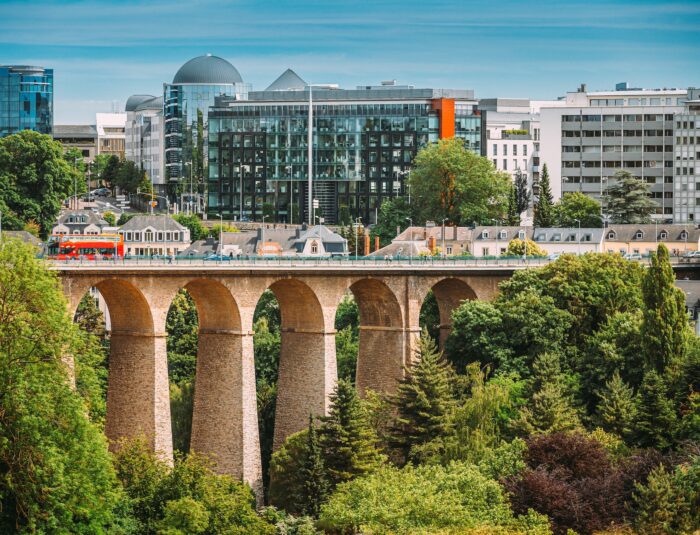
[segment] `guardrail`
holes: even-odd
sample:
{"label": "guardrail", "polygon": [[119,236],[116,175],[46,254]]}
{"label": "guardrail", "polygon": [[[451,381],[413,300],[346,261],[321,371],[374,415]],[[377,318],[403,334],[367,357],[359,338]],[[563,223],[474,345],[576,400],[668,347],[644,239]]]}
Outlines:
{"label": "guardrail", "polygon": [[138,266],[179,267],[197,266],[208,267],[298,267],[313,267],[333,269],[355,267],[374,267],[378,268],[397,267],[417,268],[426,267],[509,267],[541,266],[552,261],[544,257],[446,257],[397,257],[389,258],[367,257],[211,257],[194,256],[187,257],[132,256],[114,259],[110,258],[94,260],[81,258],[65,260],[45,259],[54,266],[74,268],[83,267],[134,267]]}

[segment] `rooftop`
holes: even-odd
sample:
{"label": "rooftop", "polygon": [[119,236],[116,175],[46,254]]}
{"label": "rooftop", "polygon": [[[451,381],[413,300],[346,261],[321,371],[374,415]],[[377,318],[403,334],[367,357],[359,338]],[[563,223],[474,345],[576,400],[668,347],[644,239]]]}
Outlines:
{"label": "rooftop", "polygon": [[185,63],[178,71],[173,79],[173,84],[230,84],[243,83],[243,79],[237,69],[230,63],[226,60],[217,56],[207,55],[196,57]]}

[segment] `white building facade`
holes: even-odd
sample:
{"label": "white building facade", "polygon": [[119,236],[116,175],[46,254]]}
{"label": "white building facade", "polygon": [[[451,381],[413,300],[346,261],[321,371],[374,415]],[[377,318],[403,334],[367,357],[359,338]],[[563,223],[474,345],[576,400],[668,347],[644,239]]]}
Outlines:
{"label": "white building facade", "polygon": [[125,153],[125,133],[126,113],[96,113],[96,119],[97,141],[97,154],[115,155],[123,160]]}
{"label": "white building facade", "polygon": [[652,197],[658,207],[653,217],[661,221],[682,221],[689,216],[687,210],[676,210],[674,174],[674,140],[675,116],[685,109],[688,93],[686,89],[629,89],[626,84],[618,84],[616,91],[589,92],[583,84],[578,91],[567,94],[564,107],[542,107],[540,115],[541,143],[540,164],[548,166],[553,197],[557,199],[567,192],[581,192],[599,200],[603,198],[614,174],[621,170],[626,170],[649,184]]}

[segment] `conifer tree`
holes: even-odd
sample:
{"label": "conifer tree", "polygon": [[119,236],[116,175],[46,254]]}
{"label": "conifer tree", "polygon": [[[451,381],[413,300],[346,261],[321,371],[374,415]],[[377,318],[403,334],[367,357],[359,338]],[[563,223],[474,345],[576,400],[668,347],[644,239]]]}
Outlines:
{"label": "conifer tree", "polygon": [[450,380],[454,372],[437,348],[434,341],[424,330],[419,341],[416,361],[406,371],[406,375],[401,381],[392,402],[397,411],[397,416],[391,431],[391,444],[407,462],[416,462],[421,447],[431,441],[446,437],[452,428],[448,417],[455,403]]}
{"label": "conifer tree", "polygon": [[533,363],[533,375],[530,381],[530,398],[526,407],[521,411],[520,418],[515,424],[517,428],[529,434],[547,433],[572,430],[580,427],[578,413],[572,403],[572,397],[565,385],[565,378],[561,371],[559,354],[554,353],[544,353],[537,356]]}
{"label": "conifer tree", "polygon": [[355,477],[375,470],[382,463],[383,459],[377,448],[378,439],[368,420],[367,414],[363,409],[356,391],[350,382],[345,380],[339,380],[335,390],[331,396],[331,405],[328,416],[321,418],[322,424],[319,430],[319,441],[322,450],[328,478],[333,486]]}
{"label": "conifer tree", "polygon": [[606,431],[612,432],[623,438],[629,438],[632,431],[632,426],[635,421],[637,408],[635,403],[634,392],[622,379],[616,370],[611,379],[606,382],[605,389],[599,393],[600,401],[598,405],[597,412],[598,418],[601,425]]}
{"label": "conifer tree", "polygon": [[659,244],[656,253],[651,255],[651,265],[645,274],[642,285],[644,304],[644,313],[642,330],[644,334],[642,338],[647,368],[655,370],[662,375],[671,361],[682,361],[686,355],[689,337],[688,319],[685,306],[684,292],[675,286],[675,275],[670,262],[668,250],[664,244]]}
{"label": "conifer tree", "polygon": [[306,443],[306,447],[303,452],[303,457],[299,473],[299,495],[295,497],[296,507],[302,514],[318,518],[321,506],[329,495],[329,483],[327,479],[321,448],[312,417],[310,416]]}
{"label": "conifer tree", "polygon": [[549,227],[553,226],[554,221],[553,200],[549,178],[548,167],[544,164],[539,181],[539,191],[537,201],[534,208],[534,225],[538,227]]}
{"label": "conifer tree", "polygon": [[660,449],[666,449],[672,445],[672,438],[676,429],[677,417],[674,408],[673,400],[669,399],[667,386],[661,376],[654,369],[646,372],[639,391],[638,412],[636,430],[637,443],[644,447],[652,447]]}
{"label": "conifer tree", "polygon": [[516,226],[520,224],[520,214],[517,209],[516,189],[512,185],[508,201],[507,214],[507,224],[509,225]]}

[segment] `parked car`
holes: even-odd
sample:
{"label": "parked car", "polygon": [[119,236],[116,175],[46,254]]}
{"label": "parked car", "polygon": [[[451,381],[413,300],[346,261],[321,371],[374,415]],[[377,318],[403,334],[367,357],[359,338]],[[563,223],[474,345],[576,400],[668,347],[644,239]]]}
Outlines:
{"label": "parked car", "polygon": [[86,193],[82,198],[83,201],[89,202],[93,202],[95,199],[95,195],[92,193]]}
{"label": "parked car", "polygon": [[622,257],[628,260],[637,261],[641,261],[643,256],[639,253],[627,253]]}
{"label": "parked car", "polygon": [[107,188],[100,188],[93,190],[91,193],[92,195],[97,196],[104,197],[111,196],[111,192],[112,191]]}
{"label": "parked car", "polygon": [[228,256],[224,256],[216,254],[212,254],[204,258],[205,261],[231,261],[232,257]]}
{"label": "parked car", "polygon": [[689,251],[683,255],[683,258],[700,258],[700,251]]}
{"label": "parked car", "polygon": [[558,252],[554,253],[552,253],[547,256],[547,259],[551,261],[555,261],[560,258],[560,257],[562,253]]}

